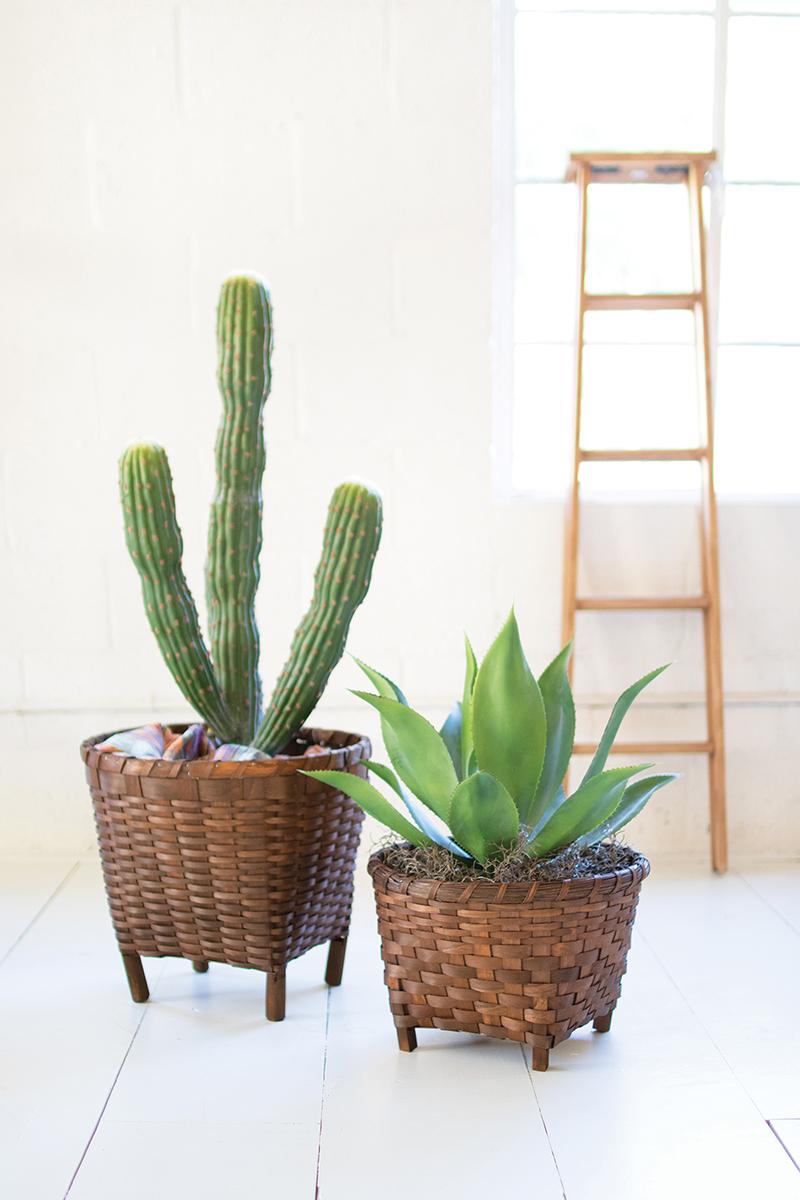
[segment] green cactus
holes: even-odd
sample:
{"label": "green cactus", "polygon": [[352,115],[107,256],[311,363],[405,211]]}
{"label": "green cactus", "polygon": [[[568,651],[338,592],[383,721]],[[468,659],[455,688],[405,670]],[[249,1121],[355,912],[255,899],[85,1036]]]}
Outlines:
{"label": "green cactus", "polygon": [[288,659],[262,720],[258,632],[254,609],[261,544],[261,487],[265,462],[263,411],[271,383],[272,311],[268,290],[256,278],[236,277],[223,284],[218,311],[219,385],[223,400],[223,415],[216,442],[216,491],[211,505],[206,581],[213,665],[201,632],[195,604],[181,567],[182,539],[177,519],[167,452],[157,445],[132,446],[121,456],[120,481],[127,544],[141,581],[147,616],[167,664],[181,691],[216,735],[224,741],[250,743],[268,753],[278,752],[301,726],[321,696],[332,669],[341,658],[353,613],[366,595],[381,534],[381,498],[363,484],[348,483],[338,486],[331,499],[311,606],[296,631]]}
{"label": "green cactus", "polygon": [[206,585],[212,655],[222,690],[235,720],[249,742],[257,732],[261,716],[261,684],[258,671],[259,641],[254,605],[260,573],[259,558],[262,541],[262,484],[265,455],[262,417],[271,382],[272,315],[268,291],[246,279],[235,278],[223,285],[218,311],[218,382],[223,401],[223,414],[216,441],[216,493],[211,505]]}
{"label": "green cactus", "polygon": [[289,657],[278,679],[274,693],[254,743],[257,748],[269,753],[283,745],[320,698],[332,670],[342,656],[352,615],[366,595],[381,527],[381,502],[377,495],[360,485],[345,482],[336,489],[331,500],[324,535],[322,552],[316,571],[311,606],[295,632]]}

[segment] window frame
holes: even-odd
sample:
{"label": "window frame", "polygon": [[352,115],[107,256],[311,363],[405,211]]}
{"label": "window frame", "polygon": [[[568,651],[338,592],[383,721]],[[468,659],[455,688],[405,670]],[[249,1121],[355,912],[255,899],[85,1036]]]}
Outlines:
{"label": "window frame", "polygon": [[[541,503],[563,503],[569,490],[569,478],[560,491],[513,486],[514,437],[514,387],[515,191],[520,182],[544,183],[553,181],[517,178],[515,159],[516,133],[514,64],[516,0],[493,0],[492,77],[492,398],[492,473],[495,496],[502,502],[531,499]],[[800,13],[731,8],[730,0],[717,0],[712,10],[659,8],[657,0],[644,9],[615,9],[611,0],[607,9],[586,8],[578,0],[567,9],[549,10],[545,0],[539,10],[578,15],[708,15],[714,22],[714,79],[712,125],[713,147],[719,156],[710,178],[707,241],[709,260],[709,320],[715,405],[717,400],[718,308],[724,204],[726,187],[796,186],[800,196],[800,182],[760,179],[726,182],[724,176],[729,22],[743,17],[800,19]],[[632,489],[588,496],[585,503],[664,502],[691,503],[691,496],[685,492]],[[742,492],[717,490],[717,500],[723,504],[800,504],[800,491]],[[773,342],[739,341],[722,344],[753,347],[779,345]]]}

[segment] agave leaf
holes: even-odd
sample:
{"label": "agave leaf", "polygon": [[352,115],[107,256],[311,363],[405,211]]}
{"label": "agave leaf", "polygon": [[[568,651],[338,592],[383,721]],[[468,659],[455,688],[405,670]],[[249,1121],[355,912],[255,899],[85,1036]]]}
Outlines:
{"label": "agave leaf", "polygon": [[477,861],[482,863],[516,841],[519,835],[519,818],[514,801],[502,783],[487,773],[479,771],[459,784],[452,797],[450,826],[454,837]]}
{"label": "agave leaf", "polygon": [[470,774],[470,764],[473,754],[472,700],[477,670],[477,662],[469,638],[465,636],[466,667],[461,709],[461,765],[458,777],[463,778]]}
{"label": "agave leaf", "polygon": [[458,778],[462,777],[461,751],[462,735],[462,703],[458,700],[453,706],[447,718],[439,731],[439,734],[446,746]]}
{"label": "agave leaf", "polygon": [[676,774],[653,775],[630,783],[625,789],[618,807],[613,811],[610,817],[577,840],[576,845],[580,847],[588,847],[593,846],[613,835],[630,822],[645,806],[657,790],[678,778]]}
{"label": "agave leaf", "polygon": [[[407,706],[408,702],[401,689],[389,678],[354,656],[354,660],[374,685],[378,694],[387,698],[396,700]],[[382,737],[389,757],[393,761],[398,752],[395,735],[387,723],[382,718],[381,723]]]}
{"label": "agave leaf", "polygon": [[569,682],[567,667],[572,647],[571,641],[562,650],[539,677],[539,684],[546,715],[547,739],[543,767],[529,819],[530,826],[536,826],[556,796],[566,773],[572,752],[575,730],[575,706]]}
{"label": "agave leaf", "polygon": [[633,702],[643,689],[666,669],[671,664],[665,664],[644,676],[628,687],[620,696],[615,704],[595,753],[585,774],[582,783],[587,781],[604,770],[606,761],[620,726]]}
{"label": "agave leaf", "polygon": [[369,781],[348,772],[329,770],[299,772],[311,778],[316,778],[351,797],[367,814],[375,818],[415,846],[426,846],[431,844],[431,839],[417,827],[409,822]]}
{"label": "agave leaf", "polygon": [[363,764],[368,770],[376,775],[392,788],[399,798],[403,800],[403,794],[401,786],[397,777],[392,769],[384,764],[371,760],[364,760]]}
{"label": "agave leaf", "polygon": [[563,786],[559,786],[558,791],[536,822],[532,826],[528,840],[532,841],[538,833],[544,826],[555,812],[566,800],[566,795]]}
{"label": "agave leaf", "polygon": [[526,848],[528,853],[536,857],[541,857],[569,845],[607,819],[619,805],[628,779],[650,763],[630,767],[614,768],[586,781],[562,803]]}
{"label": "agave leaf", "polygon": [[415,795],[446,823],[449,819],[450,799],[458,783],[454,767],[446,746],[438,733],[426,719],[409,707],[396,700],[355,690],[354,694],[363,699],[377,710],[393,735],[386,743],[386,748],[394,768],[400,778]]}
{"label": "agave leaf", "polygon": [[400,688],[388,677],[379,672],[354,656],[354,660],[372,683],[379,695],[398,700],[403,704],[407,705],[408,701]]}
{"label": "agave leaf", "polygon": [[473,691],[472,714],[473,741],[479,770],[488,773],[501,782],[514,800],[522,823],[528,825],[545,755],[546,735],[546,717],[541,693],[524,655],[513,609],[506,623],[487,653],[478,671]]}
{"label": "agave leaf", "polygon": [[456,856],[466,858],[470,857],[449,835],[446,831],[438,827],[436,818],[404,788],[391,768],[370,760],[363,763],[367,768],[375,773],[391,787],[402,801],[419,827],[431,840],[447,849]]}

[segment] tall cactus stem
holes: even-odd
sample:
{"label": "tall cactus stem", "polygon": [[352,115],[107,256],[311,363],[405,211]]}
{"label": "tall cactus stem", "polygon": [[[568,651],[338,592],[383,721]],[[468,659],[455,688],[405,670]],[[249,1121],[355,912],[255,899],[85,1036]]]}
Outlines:
{"label": "tall cactus stem", "polygon": [[132,446],[123,454],[120,464],[120,486],[127,546],[140,576],[147,617],[169,669],[185,697],[204,718],[213,732],[224,740],[233,739],[236,729],[216,679],[200,628],[196,608],[182,569],[182,536],[177,522],[171,474],[166,451],[155,445]]}
{"label": "tall cactus stem", "polygon": [[267,753],[279,752],[319,701],[332,669],[341,658],[353,614],[366,595],[381,534],[382,511],[380,496],[361,484],[345,483],[336,488],[330,503],[321,556],[315,573],[313,598],[309,609],[295,632],[288,660],[279,677],[268,708],[253,744]]}
{"label": "tall cactus stem", "polygon": [[216,488],[210,514],[206,586],[212,656],[222,692],[235,724],[237,741],[248,742],[254,737],[261,720],[261,683],[258,669],[259,638],[254,605],[260,575],[259,558],[262,541],[262,482],[265,463],[263,412],[271,381],[272,313],[269,292],[259,280],[236,276],[223,285],[217,314],[218,382],[223,401],[223,414],[216,441]]}

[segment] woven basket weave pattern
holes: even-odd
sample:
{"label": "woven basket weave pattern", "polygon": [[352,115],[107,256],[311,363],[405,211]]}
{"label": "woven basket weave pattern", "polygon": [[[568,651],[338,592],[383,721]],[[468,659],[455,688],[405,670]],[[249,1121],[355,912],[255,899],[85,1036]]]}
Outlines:
{"label": "woven basket weave pattern", "polygon": [[88,740],[80,747],[93,802],[106,889],[120,951],[147,956],[175,956],[274,971],[313,946],[347,934],[351,909],[354,867],[363,813],[350,799],[299,773],[301,769],[345,769],[365,777],[370,745],[366,738],[317,729],[302,732],[311,740],[329,745],[331,754],[260,762],[230,762],[143,760],[94,750],[107,734]]}
{"label": "woven basket weave pattern", "polygon": [[611,875],[560,882],[536,882],[529,884],[460,883],[417,880],[387,868],[379,853],[370,859],[391,1011],[398,1031],[422,1027],[461,1031],[515,1040],[546,1052],[588,1021],[611,1012],[619,995],[640,887],[650,868],[646,861]]}

